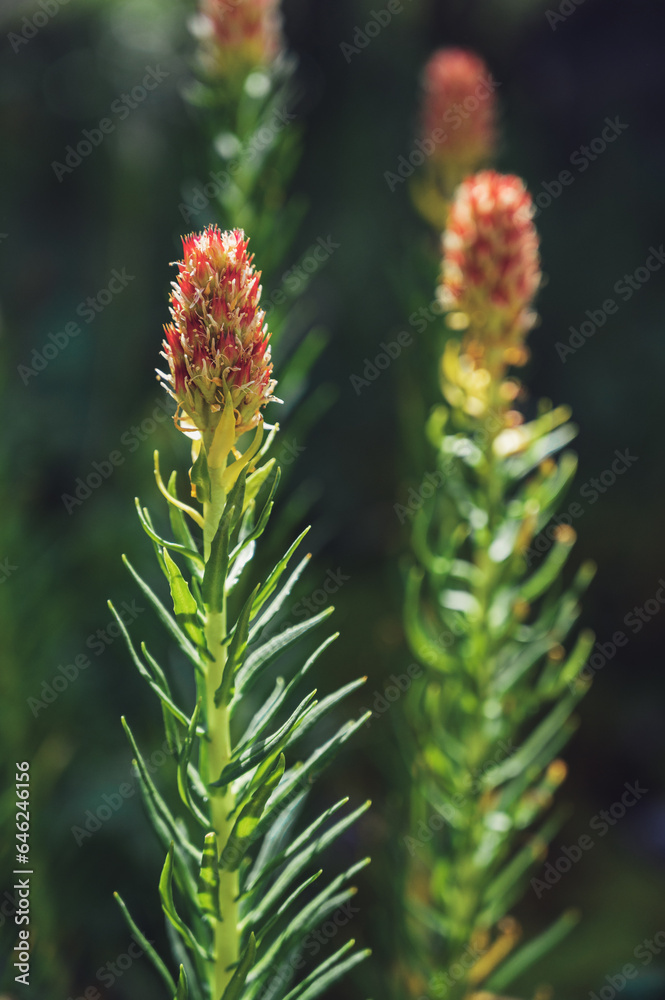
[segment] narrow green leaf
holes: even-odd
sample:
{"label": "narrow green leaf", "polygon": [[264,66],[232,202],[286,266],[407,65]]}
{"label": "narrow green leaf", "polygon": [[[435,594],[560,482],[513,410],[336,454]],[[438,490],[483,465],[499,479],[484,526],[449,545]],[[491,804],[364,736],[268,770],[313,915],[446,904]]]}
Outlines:
{"label": "narrow green leaf", "polygon": [[[261,421],[256,427],[254,437],[251,442],[237,459],[230,462],[224,469],[221,480],[223,487],[226,491],[230,491],[237,482],[239,476],[243,473],[247,476],[247,471],[254,466],[255,461],[259,461],[259,453],[260,451],[264,425]],[[239,512],[242,513],[242,506]]]}
{"label": "narrow green leaf", "polygon": [[478,917],[478,921],[487,921],[487,926],[493,925],[505,915],[523,894],[526,877],[528,873],[538,861],[542,859],[543,848],[551,842],[567,818],[566,811],[559,809],[544,821],[533,836],[504,867],[486,889],[483,899],[483,908]]}
{"label": "narrow green leaf", "polygon": [[296,583],[311,560],[311,554],[308,553],[300,562],[290,576],[278,594],[266,610],[256,621],[252,627],[249,638],[251,642],[276,615],[292,591]]}
{"label": "narrow green leaf", "polygon": [[595,634],[589,630],[583,630],[578,637],[577,641],[573,649],[565,663],[560,668],[559,682],[562,688],[572,683],[576,680],[586,664],[589,657],[593,649],[595,638]]}
{"label": "narrow green leaf", "polygon": [[272,694],[255,714],[237,745],[236,752],[241,752],[262,733],[296,686],[300,683],[311,667],[327,648],[339,637],[339,632],[326,638],[289,682],[285,686],[283,678],[277,678],[275,688]]}
{"label": "narrow green leaf", "polygon": [[264,532],[268,522],[274,506],[274,501],[270,500],[263,509],[255,527],[240,541],[231,552],[229,558],[230,565],[233,565],[236,561],[250,545],[253,545]]}
{"label": "narrow green leaf", "polygon": [[236,675],[236,686],[237,696],[244,694],[256,680],[264,668],[270,663],[272,659],[295,643],[302,636],[316,627],[327,619],[335,610],[331,607],[305,621],[290,627],[252,651]]}
{"label": "narrow green leaf", "polygon": [[246,502],[250,502],[254,500],[272,472],[276,464],[276,459],[272,458],[249,476],[247,480]]}
{"label": "narrow green leaf", "polygon": [[[566,423],[570,412],[564,407],[557,407],[531,422],[522,426],[521,431],[531,438],[531,442],[524,451],[506,458],[503,463],[507,475],[516,480],[523,477],[550,455],[560,450],[578,435],[577,427],[571,423]],[[549,427],[555,428],[546,433]]]}
{"label": "narrow green leaf", "polygon": [[200,512],[180,500],[171,492],[167,489],[162,479],[159,464],[159,453],[156,449],[153,453],[154,459],[154,473],[157,486],[159,490],[168,502],[170,506],[175,506],[184,512],[202,529],[204,525],[203,519]]}
{"label": "narrow green leaf", "polygon": [[[247,469],[245,466],[241,471],[227,498],[212,547],[207,570],[208,578],[204,573],[203,592],[204,602],[213,613],[218,613],[222,610],[225,594],[233,589],[239,578],[246,561],[251,558],[252,548],[247,550],[242,560],[238,560],[237,564],[231,565],[230,558],[231,539],[242,518],[245,499]],[[248,509],[247,516],[251,515]],[[242,526],[239,533],[242,535]]]}
{"label": "narrow green leaf", "polygon": [[246,465],[241,471],[230,493],[226,504],[233,509],[233,515],[231,521],[231,531],[233,532],[237,526],[242,516],[247,504],[247,478],[248,468]]}
{"label": "narrow green leaf", "polygon": [[197,615],[198,606],[180,569],[165,549],[163,554],[169,577],[169,581],[176,617],[181,616],[185,618]]}
{"label": "narrow green leaf", "polygon": [[355,940],[351,939],[340,948],[331,956],[321,963],[300,983],[285,996],[282,1000],[296,1000],[299,992],[301,993],[311,985],[318,982],[321,976],[338,963],[342,956],[355,946]]}
{"label": "narrow green leaf", "polygon": [[[134,753],[137,773],[148,811],[156,831],[166,848],[171,840],[175,839],[186,855],[198,862],[199,854],[183,833],[162,797],[158,791],[151,777],[133,734],[125,718],[121,717],[121,722]],[[185,877],[190,874],[183,861],[182,872]]]}
{"label": "narrow green leaf", "polygon": [[[141,643],[141,650],[147,662],[161,685],[163,690],[157,692],[164,705],[179,722],[187,729],[190,721],[186,713],[177,706],[173,700],[167,679],[161,667],[151,654],[144,643]],[[203,730],[198,734],[203,736]],[[165,692],[166,698],[163,697]]]}
{"label": "narrow green leaf", "polygon": [[[327,916],[346,904],[356,895],[357,890],[352,887],[340,892],[340,888],[369,864],[369,859],[365,858],[338,876],[326,886],[312,899],[303,906],[299,907],[292,918],[273,943],[262,955],[255,969],[255,976],[274,965],[279,964],[290,950],[294,946],[324,921]],[[286,910],[288,900],[279,908],[282,913]],[[274,922],[270,919],[266,926]],[[307,879],[307,885],[313,880]]]}
{"label": "narrow green leaf", "polygon": [[254,970],[255,976],[259,977],[269,974],[269,970],[288,960],[288,956],[302,941],[331,915],[347,904],[357,891],[352,889],[330,896],[327,889],[312,901],[299,909],[297,907],[295,916],[279,934],[269,949],[264,951]]}
{"label": "narrow green leaf", "polygon": [[[320,974],[320,969],[316,969],[316,978],[308,977],[301,986],[290,992],[284,1000],[312,1000],[319,996],[333,984],[372,954],[368,948],[352,955],[347,959],[327,969],[326,973]],[[305,983],[310,984],[305,988]]]}
{"label": "narrow green leaf", "polygon": [[220,867],[230,871],[237,870],[249,847],[254,833],[266,804],[272,793],[279,783],[283,775],[285,767],[285,758],[281,753],[276,764],[260,787],[255,791],[250,800],[244,807],[236,819],[230,835],[219,859]]}
{"label": "narrow green leaf", "polygon": [[415,568],[409,574],[406,582],[405,613],[404,617],[406,634],[410,645],[418,658],[428,666],[443,673],[448,673],[451,668],[452,661],[450,656],[441,651],[441,644],[437,642],[437,637],[426,627],[422,618],[420,605],[422,584],[422,572]]}
{"label": "narrow green leaf", "polygon": [[208,817],[204,815],[192,798],[188,777],[188,770],[196,736],[197,723],[202,709],[202,699],[198,699],[178,760],[177,781],[179,792],[182,800],[199,824],[206,830],[210,829],[211,823]]}
{"label": "narrow green leaf", "polygon": [[133,919],[125,903],[119,894],[115,891],[114,896],[132,933],[140,947],[149,958],[156,970],[163,980],[169,992],[174,993],[176,989],[175,983],[163,961],[145,936],[140,930]]}
{"label": "narrow green leaf", "polygon": [[176,910],[173,895],[173,884],[174,846],[173,841],[169,847],[159,882],[159,892],[163,911],[174,928],[180,935],[189,948],[203,960],[210,960],[210,955],[198,942],[190,929],[180,917]]}
{"label": "narrow green leaf", "polygon": [[[170,842],[171,836],[171,831],[170,826],[158,808],[157,803],[144,777],[137,759],[135,757],[132,762],[133,768],[133,775],[136,779],[140,789],[144,805],[150,822],[159,840],[163,846],[167,847]],[[194,854],[193,846],[190,854]]]}
{"label": "narrow green leaf", "polygon": [[487,984],[489,990],[501,992],[528,969],[562,941],[574,928],[579,921],[579,915],[577,911],[569,910],[564,913],[551,927],[523,946],[503,964],[499,970],[492,975]]}
{"label": "narrow green leaf", "polygon": [[306,865],[321,853],[350,827],[369,807],[371,803],[367,801],[354,811],[339,821],[327,830],[289,862],[266,893],[257,902],[256,906],[247,917],[254,924],[258,923],[267,917],[275,903]]}
{"label": "narrow green leaf", "polygon": [[255,602],[255,607],[252,615],[256,615],[262,606],[275,590],[293,555],[311,529],[308,526],[295,540],[284,555],[271,572],[260,590]]}
{"label": "narrow green leaf", "polygon": [[245,654],[248,642],[249,624],[253,604],[258,588],[258,584],[245,603],[238,619],[229,648],[223,674],[222,683],[215,693],[215,704],[218,708],[222,704],[228,704],[233,696],[234,690],[234,683],[236,672]]}
{"label": "narrow green leaf", "polygon": [[251,745],[241,754],[224,767],[219,779],[211,783],[212,787],[222,787],[226,785],[252,770],[259,763],[265,759],[268,755],[281,747],[295,727],[299,724],[309,708],[317,691],[312,691],[304,698],[286,722],[274,733],[270,736]]}
{"label": "narrow green leaf", "polygon": [[248,974],[254,964],[256,951],[256,943],[253,931],[249,936],[249,940],[238,965],[220,1000],[241,1000],[243,991]]}
{"label": "narrow green leaf", "polygon": [[190,763],[188,770],[189,779],[193,790],[196,791],[197,795],[205,801],[208,797],[208,791],[198,771],[194,765]]}
{"label": "narrow green leaf", "polygon": [[[245,868],[245,874],[249,874],[249,881],[252,885],[279,864],[283,853],[290,840],[296,822],[302,810],[307,794],[307,790],[294,792],[288,802],[284,803],[280,812],[272,818],[272,822],[264,830],[260,831],[262,837],[259,853],[251,871]],[[241,886],[243,879],[243,871],[240,875]],[[244,887],[240,890],[244,893]]]}
{"label": "narrow green leaf", "polygon": [[123,562],[138,585],[155,609],[159,618],[176,641],[182,651],[198,670],[202,671],[201,662],[196,649],[178,626],[176,622],[156,595],[135,570],[127,558],[123,555]]}
{"label": "narrow green leaf", "polygon": [[[534,494],[540,508],[537,531],[541,530],[547,523],[565,496],[572,482],[578,467],[578,458],[573,452],[564,452],[558,457],[557,467],[553,475],[546,477],[543,482],[539,484]],[[529,493],[532,487],[532,480],[528,480],[524,493]]]}
{"label": "narrow green leaf", "polygon": [[[174,536],[183,547],[193,550],[197,550],[196,544],[182,510],[169,503],[168,506],[170,523]],[[177,500],[177,490],[176,486],[177,478],[177,473],[174,469],[169,479],[168,486],[168,493],[172,498]]]}
{"label": "narrow green leaf", "polygon": [[[267,939],[271,932],[282,920],[283,916],[290,908],[295,901],[315,882],[320,878],[323,873],[323,869],[319,869],[299,885],[287,897],[279,906],[272,916],[263,923],[260,930],[259,943],[259,948],[266,939]],[[290,943],[284,939],[283,933],[279,933],[278,942],[283,940],[287,951]],[[257,972],[261,971],[257,967]]]}
{"label": "narrow green leaf", "polygon": [[[184,968],[188,983],[198,983],[201,979],[201,974],[205,966],[201,960],[192,955],[182,938],[175,930],[169,920],[164,920],[165,930],[169,948],[177,969],[181,966]],[[209,934],[209,926],[202,927],[198,933],[205,935]]]}
{"label": "narrow green leaf", "polygon": [[238,742],[236,748],[236,752],[240,753],[248,747],[260,734],[267,724],[267,720],[273,717],[285,698],[287,688],[291,685],[286,685],[283,677],[278,676],[275,681],[275,685],[271,693],[255,714],[245,732]]}
{"label": "narrow green leaf", "polygon": [[306,830],[293,840],[281,851],[263,853],[263,848],[243,888],[243,893],[249,893],[258,885],[278,866],[306,845],[319,828],[327,822],[330,817],[350,800],[346,797],[324,811]]}
{"label": "narrow green leaf", "polygon": [[231,594],[241,578],[244,570],[251,562],[254,556],[255,548],[255,544],[250,544],[229,568],[226,579],[225,588],[225,592],[227,595]]}
{"label": "narrow green leaf", "polygon": [[229,556],[229,560],[232,564],[247,546],[258,539],[263,533],[269,520],[274,504],[274,497],[279,481],[281,473],[279,466],[275,466],[275,475],[271,485],[268,497],[262,509],[257,521],[256,525],[250,533],[240,540]]}
{"label": "narrow green leaf", "polygon": [[198,617],[198,606],[180,569],[171,557],[166,549],[162,549],[162,555],[169,582],[176,620],[180,626],[198,648],[204,643],[203,634],[200,621]]}
{"label": "narrow green leaf", "polygon": [[483,781],[484,786],[491,789],[499,786],[505,781],[515,777],[530,765],[537,753],[544,749],[551,738],[555,737],[574,709],[576,704],[580,697],[581,692],[563,698],[551,711],[522,745],[518,751],[510,756],[507,760],[493,767],[486,775]]}
{"label": "narrow green leaf", "polygon": [[216,835],[213,831],[206,833],[198,882],[198,901],[203,911],[211,916],[217,921],[221,920],[219,900],[219,870]]}
{"label": "narrow green leaf", "polygon": [[[177,542],[170,541],[162,537],[156,533],[149,518],[147,508],[142,508],[139,499],[135,497],[135,503],[140,521],[143,528],[147,535],[158,545],[183,556],[189,560],[203,566],[204,562],[202,557],[198,551],[193,547]],[[170,507],[170,510],[177,510],[176,508]],[[181,511],[177,512],[183,516]]]}
{"label": "narrow green leaf", "polygon": [[178,983],[176,991],[173,1000],[188,1000],[189,996],[188,985],[184,966],[182,964],[180,967]]}
{"label": "narrow green leaf", "polygon": [[532,602],[542,595],[552,585],[563,569],[572,550],[574,542],[574,536],[571,541],[562,542],[555,539],[554,543],[542,565],[528,578],[519,591],[519,596],[523,601]]}
{"label": "narrow green leaf", "polygon": [[354,691],[365,685],[367,679],[363,677],[351,682],[320,701],[312,711],[308,714],[306,719],[289,741],[289,745],[299,739],[321,720],[334,706],[345,698]]}
{"label": "narrow green leaf", "polygon": [[205,568],[202,584],[202,592],[204,603],[210,612],[219,614],[224,609],[225,585],[229,562],[230,535],[232,528],[232,520],[234,509],[227,500],[225,511],[221,519],[212,542],[210,555]]}
{"label": "narrow green leaf", "polygon": [[211,493],[211,484],[205,448],[201,447],[198,455],[190,471],[190,479],[195,488],[197,501],[202,504],[210,501]]}
{"label": "narrow green leaf", "polygon": [[[247,539],[254,529],[256,522],[255,513],[256,515],[256,504],[253,502],[247,505],[245,510],[239,523],[237,534],[237,542],[239,543]],[[253,551],[255,547],[253,543],[249,548]]]}
{"label": "narrow green leaf", "polygon": [[[542,778],[548,766],[560,753],[579,727],[579,719],[571,716],[561,727],[558,733],[553,736],[525,770],[514,779],[501,787],[500,791],[499,806],[500,811],[510,811],[513,804],[538,778]],[[517,828],[522,829],[529,825],[527,821],[529,816],[534,817],[541,811],[542,799],[531,800],[530,809],[524,802],[518,803],[514,816],[520,820]]]}
{"label": "narrow green leaf", "polygon": [[175,704],[168,693],[162,689],[158,683],[153,679],[136,651],[126,626],[110,600],[107,603],[118,624],[130,654],[130,656],[140,675],[145,680],[161,701],[177,719],[185,725],[189,724],[187,717]]}
{"label": "narrow green leaf", "polygon": [[284,799],[288,798],[295,786],[301,786],[310,784],[326,765],[328,761],[371,717],[372,711],[368,711],[356,720],[347,722],[324,744],[310,755],[307,761],[302,765],[287,772],[273,801],[262,822],[269,820],[274,811],[279,810]]}
{"label": "narrow green leaf", "polygon": [[502,659],[502,663],[498,666],[495,677],[491,683],[492,690],[500,695],[504,695],[518,680],[553,648],[555,642],[551,635],[547,634],[541,639],[535,639],[527,644],[512,643],[506,647]]}

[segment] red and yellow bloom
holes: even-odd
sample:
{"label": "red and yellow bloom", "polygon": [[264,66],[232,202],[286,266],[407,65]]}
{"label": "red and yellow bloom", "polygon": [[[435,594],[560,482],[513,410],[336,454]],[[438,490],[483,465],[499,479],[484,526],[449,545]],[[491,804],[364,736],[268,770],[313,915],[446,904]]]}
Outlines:
{"label": "red and yellow bloom", "polygon": [[240,229],[223,233],[214,225],[183,238],[183,259],[177,262],[178,272],[170,297],[171,322],[166,325],[163,355],[168,363],[168,373],[159,373],[162,382],[178,404],[177,425],[186,433],[199,433],[204,439],[213,432],[227,403],[233,407],[236,438],[261,422],[263,409],[274,397],[269,341],[264,312],[260,307],[261,275],[253,266],[253,256],[247,253],[248,240]]}
{"label": "red and yellow bloom", "polygon": [[283,47],[279,0],[200,0],[199,33],[202,39],[204,64],[211,75],[228,79],[243,79],[253,70],[268,66],[277,56]]}
{"label": "red and yellow bloom", "polygon": [[459,187],[450,209],[447,228],[443,236],[442,305],[448,312],[448,326],[464,332],[461,341],[454,338],[448,341],[443,358],[443,388],[448,401],[473,416],[480,416],[490,407],[504,413],[520,389],[515,379],[503,381],[508,366],[524,364],[528,356],[524,340],[537,319],[532,304],[541,280],[538,236],[533,221],[533,206],[531,198],[519,177],[484,171],[468,178]]}
{"label": "red and yellow bloom", "polygon": [[484,171],[469,178],[459,187],[451,207],[447,228],[443,238],[444,257],[443,262],[442,297],[445,308],[466,314],[471,337],[481,342],[485,348],[493,346],[520,348],[536,319],[531,307],[541,279],[537,232],[534,225],[532,200],[519,177]]}

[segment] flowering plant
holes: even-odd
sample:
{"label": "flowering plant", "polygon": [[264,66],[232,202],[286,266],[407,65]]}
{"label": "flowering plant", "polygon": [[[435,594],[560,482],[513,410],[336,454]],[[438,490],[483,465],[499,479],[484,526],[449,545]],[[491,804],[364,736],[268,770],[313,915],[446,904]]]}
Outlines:
{"label": "flowering plant", "polygon": [[527,422],[519,406],[527,397],[512,369],[527,360],[525,339],[535,320],[531,305],[540,282],[538,246],[530,198],[519,178],[488,171],[468,177],[456,191],[444,236],[441,296],[450,330],[441,358],[440,381],[446,404],[435,405],[427,424],[427,438],[435,454],[440,488],[415,514],[413,534],[415,563],[408,578],[405,617],[409,643],[426,670],[425,685],[409,702],[414,779],[409,838],[409,953],[414,993],[452,999],[472,996],[488,998],[502,992],[575,924],[574,914],[566,913],[548,930],[518,950],[521,929],[510,913],[534,864],[542,858],[562,819],[556,814],[543,817],[567,768],[556,756],[574,729],[573,709],[589,685],[581,675],[594,639],[584,630],[565,648],[580,614],[579,598],[594,572],[587,563],[567,583],[561,582],[576,535],[571,528],[559,528],[554,545],[540,566],[533,567],[526,556],[535,535],[549,523],[577,468],[573,454],[556,455],[575,435],[566,410],[541,402],[536,416]]}
{"label": "flowering plant", "polygon": [[201,0],[197,31],[202,41],[201,62],[211,76],[242,80],[251,70],[269,65],[282,49],[281,26],[278,0]]}
{"label": "flowering plant", "polygon": [[[318,701],[314,690],[293,698],[304,677],[336,637],[328,637],[288,676],[266,686],[274,662],[329,617],[332,608],[278,632],[279,611],[309,561],[308,555],[288,569],[307,532],[302,533],[268,574],[254,583],[248,580],[255,548],[267,528],[280,470],[266,452],[277,428],[263,442],[264,412],[274,388],[264,313],[260,310],[260,280],[242,232],[221,232],[213,227],[183,239],[184,252],[171,295],[171,321],[165,329],[164,353],[169,371],[158,376],[177,403],[176,426],[192,443],[191,491],[196,507],[179,498],[175,471],[164,484],[155,454],[155,480],[168,505],[172,539],[159,533],[147,509],[136,500],[140,523],[151,541],[170,592],[173,613],[127,561],[128,569],[172,637],[178,652],[178,672],[187,663],[193,670],[195,696],[179,698],[178,687],[144,645],[137,651],[119,614],[114,612],[136,667],[161,704],[167,737],[177,762],[176,784],[182,807],[175,813],[153,782],[127,720],[122,721],[135,755],[135,771],[154,827],[166,855],[158,889],[162,908],[172,930],[173,953],[180,969],[175,977],[136,925],[123,900],[119,900],[129,924],[175,1000],[256,1000],[270,980],[270,997],[310,1000],[365,956],[349,941],[289,989],[289,977],[272,976],[275,969],[304,967],[298,946],[309,933],[355,894],[349,882],[367,861],[359,861],[317,891],[309,889],[322,873],[314,867],[319,855],[365,811],[367,803],[344,816],[345,799],[326,809],[299,835],[294,826],[310,785],[335,752],[366,720],[349,721],[326,739],[319,737],[321,720],[364,681],[355,681]],[[304,758],[287,767],[297,745]]]}

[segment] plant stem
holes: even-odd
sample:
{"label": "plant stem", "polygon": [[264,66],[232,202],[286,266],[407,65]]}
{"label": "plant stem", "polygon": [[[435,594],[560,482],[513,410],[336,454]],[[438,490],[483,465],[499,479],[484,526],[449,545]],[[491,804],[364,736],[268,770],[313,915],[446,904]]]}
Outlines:
{"label": "plant stem", "polygon": [[[205,688],[205,707],[208,735],[206,747],[205,766],[209,788],[212,824],[217,838],[218,852],[222,851],[228,840],[234,821],[230,817],[234,804],[234,797],[230,786],[223,788],[210,788],[210,782],[216,781],[231,758],[232,750],[229,709],[227,704],[215,705],[215,694],[221,683],[226,659],[226,647],[222,645],[226,632],[226,606],[225,601],[222,611],[208,614],[205,633],[207,647],[213,657],[207,668]],[[222,868],[220,872],[219,901],[221,920],[216,921],[214,935],[214,960],[210,969],[211,1000],[220,1000],[233,973],[232,967],[239,959],[238,903],[238,874]],[[204,504],[204,558],[208,560],[212,542],[225,501],[218,496],[209,504]]]}

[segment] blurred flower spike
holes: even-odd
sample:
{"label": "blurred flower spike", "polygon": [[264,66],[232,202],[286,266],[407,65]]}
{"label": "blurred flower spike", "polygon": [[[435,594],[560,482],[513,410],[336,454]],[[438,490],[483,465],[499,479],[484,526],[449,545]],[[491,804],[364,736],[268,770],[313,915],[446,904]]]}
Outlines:
{"label": "blurred flower spike", "polygon": [[440,229],[445,227],[449,203],[457,186],[464,178],[493,160],[496,143],[496,90],[498,86],[484,61],[475,53],[457,48],[444,48],[434,53],[424,69],[420,122],[420,146],[428,161],[414,183],[413,192],[415,204],[426,219]]}
{"label": "blurred flower spike", "polygon": [[444,355],[444,381],[448,383],[446,394],[451,401],[477,416],[490,404],[501,407],[515,397],[515,380],[501,384],[507,368],[524,364],[528,357],[524,340],[537,319],[532,304],[541,280],[538,236],[533,221],[533,203],[520,178],[491,171],[484,171],[468,178],[458,189],[450,210],[448,225],[443,238],[443,268],[440,294],[449,327],[464,333],[460,342],[450,341]]}
{"label": "blurred flower spike", "polygon": [[252,71],[266,68],[275,60],[284,47],[283,43],[279,0],[199,0],[199,15],[194,22],[194,29],[201,42],[201,56],[204,67],[211,77],[242,83]]}
{"label": "blurred flower spike", "polygon": [[178,273],[170,297],[171,322],[164,327],[163,355],[168,363],[168,373],[157,372],[161,380],[178,405],[175,420],[179,429],[210,451],[214,440],[225,442],[225,452],[215,464],[222,465],[239,436],[262,423],[262,410],[274,397],[269,341],[264,311],[260,309],[261,275],[253,266],[253,256],[247,253],[248,241],[241,229],[222,233],[216,226],[210,226],[202,232],[183,237],[183,259],[177,263]]}
{"label": "blurred flower spike", "polygon": [[436,145],[432,158],[442,162],[457,162],[472,170],[492,157],[495,146],[495,90],[497,85],[484,61],[474,53],[459,49],[451,48],[437,51],[425,66],[423,80],[422,137],[434,136],[438,128],[443,130],[446,138]]}

